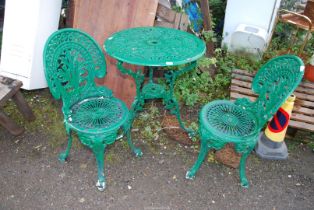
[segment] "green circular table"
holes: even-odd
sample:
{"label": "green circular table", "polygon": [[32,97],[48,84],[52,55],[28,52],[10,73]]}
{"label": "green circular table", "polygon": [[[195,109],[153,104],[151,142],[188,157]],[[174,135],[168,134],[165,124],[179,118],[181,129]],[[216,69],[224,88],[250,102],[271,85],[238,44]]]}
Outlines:
{"label": "green circular table", "polygon": [[[140,27],[123,30],[115,33],[106,40],[104,44],[104,49],[106,53],[117,60],[117,66],[120,71],[133,77],[136,83],[136,96],[131,108],[132,121],[137,111],[142,110],[144,103],[146,99],[163,99],[166,108],[173,114],[175,114],[180,124],[181,128],[192,134],[192,130],[185,127],[181,120],[179,107],[178,103],[173,94],[174,84],[177,77],[186,72],[193,70],[196,66],[196,60],[204,54],[206,49],[205,44],[202,40],[191,34],[181,31],[175,29],[158,27]],[[177,70],[166,71],[164,76],[169,86],[169,91],[159,84],[153,82],[153,72],[156,67],[166,67],[168,66],[178,66]],[[144,75],[141,69],[135,72],[124,67],[122,63],[126,63],[141,66],[147,66],[149,69],[149,81],[143,85],[144,81]]]}
{"label": "green circular table", "polygon": [[194,61],[201,57],[205,51],[205,46],[204,42],[195,36],[186,32],[168,28],[156,27],[140,27],[138,28],[134,28],[128,29],[115,33],[106,40],[104,46],[104,50],[111,56],[117,59],[117,60],[132,64],[144,66],[168,66],[184,64]]}

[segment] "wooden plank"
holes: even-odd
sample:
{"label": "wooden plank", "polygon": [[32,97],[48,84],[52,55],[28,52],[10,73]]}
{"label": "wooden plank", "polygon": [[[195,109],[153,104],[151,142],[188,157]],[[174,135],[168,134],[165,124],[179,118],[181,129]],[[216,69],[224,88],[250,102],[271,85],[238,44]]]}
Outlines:
{"label": "wooden plank", "polygon": [[187,31],[187,28],[189,24],[189,21],[188,17],[184,12],[183,14],[182,12],[181,17],[179,28],[180,30]]}
{"label": "wooden plank", "polygon": [[156,12],[156,16],[166,21],[171,23],[175,22],[175,21],[177,14],[177,13],[170,8],[168,8],[165,6],[161,4],[158,4],[157,10]]}
{"label": "wooden plank", "polygon": [[[308,90],[304,88],[300,87],[298,88],[297,88],[295,92],[297,96],[301,99],[306,100],[310,102],[314,101],[314,94],[312,94],[314,90]],[[232,79],[231,84],[231,91],[232,91],[234,87],[236,91],[239,91],[237,87],[239,87],[246,88],[245,92],[248,92],[250,91],[253,92],[249,94],[252,94],[254,92],[250,89],[251,83],[250,83],[246,81],[242,81],[237,78],[236,79]],[[241,88],[240,91],[242,90]]]}
{"label": "wooden plank", "polygon": [[314,107],[314,102],[306,101],[299,98],[296,98],[295,104],[299,106],[301,106],[311,108],[313,109]]}
{"label": "wooden plank", "polygon": [[[248,86],[250,85],[250,83],[241,81],[234,79],[233,79],[231,83],[231,92],[236,92],[244,94],[248,96],[256,96],[250,88],[249,90]],[[297,97],[296,101],[296,105],[297,103],[302,106],[313,108],[314,108],[314,102],[306,99],[312,97],[305,94],[299,93],[295,93]]]}
{"label": "wooden plank", "polygon": [[[147,26],[153,26],[157,8],[158,0],[80,0],[74,0],[73,28],[79,28],[85,31],[95,38],[98,43],[102,48],[105,39],[114,33],[123,29],[134,27]],[[135,95],[135,84],[132,77],[121,74],[117,69],[115,64],[115,60],[106,55],[107,67],[107,74],[105,78],[96,80],[98,84],[106,86],[113,90],[114,95],[123,100],[130,107]],[[128,67],[135,69],[134,65]]]}
{"label": "wooden plank", "polygon": [[158,26],[165,27],[173,28],[186,31],[189,23],[188,16],[184,13],[175,12],[175,11],[159,2],[157,9],[155,23],[154,21],[154,26]]}
{"label": "wooden plank", "polygon": [[308,81],[304,81],[300,83],[300,86],[303,87],[311,89],[314,89],[314,83],[306,82]]}
{"label": "wooden plank", "polygon": [[[212,23],[211,25],[212,20],[211,18],[209,5],[208,0],[200,0],[200,7],[203,17],[203,21],[204,29],[205,31],[209,31],[212,30]],[[206,45],[206,55],[211,56],[215,55],[214,54],[214,43],[212,42],[207,42]]]}
{"label": "wooden plank", "polygon": [[[256,100],[256,95],[250,94],[249,95],[249,91],[243,92],[245,91],[238,91],[242,89],[238,87],[237,86],[236,91],[231,91],[231,97],[232,99],[236,99],[242,97],[247,97],[254,101]],[[300,106],[300,104],[296,105],[295,105],[293,110],[296,112],[301,113],[305,114],[303,115],[314,116],[314,110],[312,109],[307,108]]]}
{"label": "wooden plank", "polygon": [[178,13],[177,13],[174,21],[173,28],[178,29],[180,25],[181,18],[182,14]]}
{"label": "wooden plank", "polygon": [[165,27],[169,28],[173,28],[175,26],[173,25],[175,24],[164,21],[160,20],[156,20],[154,23],[154,26]]}
{"label": "wooden plank", "polygon": [[239,69],[236,69],[232,70],[232,73],[238,74],[242,75],[249,76],[253,77],[256,73],[257,72],[251,72],[244,70]]}
{"label": "wooden plank", "polygon": [[314,123],[313,118],[314,117],[310,117],[302,114],[296,113],[292,113],[291,118],[292,119],[293,119],[300,122],[305,122],[311,124],[313,124]]}
{"label": "wooden plank", "polygon": [[[313,117],[314,115],[314,110],[312,109],[308,109],[310,108],[303,107],[299,105],[295,105],[293,109],[293,112],[299,113],[304,115]],[[255,101],[256,99],[256,97],[249,95],[248,95],[241,93],[231,92],[230,96],[231,100],[235,100],[239,98],[244,98],[244,97],[248,98],[252,101]]]}
{"label": "wooden plank", "polygon": [[232,74],[231,77],[235,79],[237,79],[242,81],[246,81],[251,83],[253,80],[254,79],[250,76],[240,75],[236,74]]}
{"label": "wooden plank", "polygon": [[246,95],[251,96],[257,97],[257,95],[253,93],[251,89],[244,88],[231,84],[231,88],[232,92],[236,92],[241,93]]}
{"label": "wooden plank", "polygon": [[28,121],[32,121],[35,120],[35,116],[32,111],[28,104],[24,98],[21,92],[18,90],[14,96],[12,98],[15,103],[16,104],[18,109],[22,114]]}
{"label": "wooden plank", "polygon": [[295,105],[297,106],[294,106],[293,111],[294,112],[302,113],[304,115],[308,116],[312,117],[310,116],[314,117],[314,109],[311,109],[299,106]]}
{"label": "wooden plank", "polygon": [[314,124],[310,124],[302,122],[299,122],[291,119],[289,123],[290,128],[291,127],[295,127],[303,130],[307,130],[314,131]]}
{"label": "wooden plank", "polygon": [[[309,107],[314,107],[314,90],[310,89],[307,89],[302,87],[298,87],[295,92],[296,96],[300,99],[305,100],[303,104]],[[250,88],[251,84],[250,79],[248,76],[239,75],[235,75],[234,73],[233,78],[231,83],[241,87],[248,88]],[[249,90],[245,90],[245,92],[249,92]],[[232,86],[231,90],[232,92],[232,88],[233,88]],[[252,93],[248,94],[251,95]],[[240,92],[242,90],[241,88]],[[237,91],[239,91],[238,89]]]}
{"label": "wooden plank", "polygon": [[256,97],[249,96],[244,94],[232,92],[230,94],[230,98],[234,100],[240,98],[247,98],[251,101],[255,101]]}
{"label": "wooden plank", "polygon": [[19,90],[22,85],[22,82],[18,80],[16,80],[6,77],[0,76],[0,106],[3,106],[5,102],[9,99]]}
{"label": "wooden plank", "polygon": [[251,90],[251,83],[244,81],[243,81],[236,79],[232,79],[231,84],[233,84],[237,85],[241,87],[247,88]]}
{"label": "wooden plank", "polygon": [[312,102],[314,102],[314,96],[302,93],[296,92],[293,93],[297,96],[295,97],[298,97],[300,99]]}
{"label": "wooden plank", "polygon": [[307,88],[303,86],[299,86],[298,88],[297,86],[296,92],[305,93],[309,95],[312,95],[314,98],[314,89]]}
{"label": "wooden plank", "polygon": [[[234,75],[238,77],[236,78],[241,78],[242,74],[244,76],[252,77],[253,80],[254,75],[255,77],[256,72],[250,72],[243,70],[238,69],[234,69],[233,71],[232,69],[232,76]],[[299,87],[305,88],[309,88],[312,91],[314,91],[314,83],[309,82],[305,81],[302,81],[299,85]],[[243,77],[243,78],[247,80],[247,77]]]}
{"label": "wooden plank", "polygon": [[23,128],[18,125],[13,121],[4,113],[0,110],[0,125],[2,126],[6,129],[13,135],[19,135],[23,133],[24,132],[24,128]]}
{"label": "wooden plank", "polygon": [[[296,99],[291,118],[289,125],[296,128],[314,131],[314,84],[307,82],[301,82],[298,87],[295,91]],[[252,92],[251,88],[251,84],[255,73],[251,73],[247,71],[237,69],[232,71],[231,90],[230,96],[231,100],[235,100],[239,98],[245,97],[250,99],[252,101],[256,100],[257,95]]]}

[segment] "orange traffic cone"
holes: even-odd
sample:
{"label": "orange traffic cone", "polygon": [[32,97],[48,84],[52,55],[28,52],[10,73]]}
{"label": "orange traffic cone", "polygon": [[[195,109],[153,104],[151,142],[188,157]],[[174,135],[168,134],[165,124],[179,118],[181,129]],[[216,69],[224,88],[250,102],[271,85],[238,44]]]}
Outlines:
{"label": "orange traffic cone", "polygon": [[277,160],[287,159],[288,155],[287,147],[284,140],[292,111],[294,103],[296,97],[292,94],[284,103],[277,112],[269,123],[264,133],[261,133],[260,137],[257,143],[255,150],[257,155],[262,158],[266,159],[270,159]]}

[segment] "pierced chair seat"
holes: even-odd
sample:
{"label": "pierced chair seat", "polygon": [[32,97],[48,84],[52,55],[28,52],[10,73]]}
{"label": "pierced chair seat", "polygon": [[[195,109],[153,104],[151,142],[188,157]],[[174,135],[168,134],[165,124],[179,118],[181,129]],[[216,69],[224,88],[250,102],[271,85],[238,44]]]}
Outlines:
{"label": "pierced chair seat", "polygon": [[97,134],[98,133],[103,133],[105,129],[107,131],[114,130],[120,127],[125,123],[128,118],[128,109],[124,102],[120,100],[115,98],[99,97],[91,97],[83,100],[75,104],[70,108],[70,112],[67,116],[67,123],[74,129],[79,131]]}
{"label": "pierced chair seat", "polygon": [[243,187],[249,186],[245,171],[246,167],[246,160],[248,156],[254,148],[261,130],[267,121],[275,114],[282,104],[294,91],[302,79],[304,71],[304,65],[302,60],[296,56],[292,55],[283,55],[272,59],[262,66],[252,81],[252,90],[258,96],[255,101],[251,101],[247,98],[242,98],[234,102],[223,100],[214,101],[207,104],[201,110],[199,118],[199,131],[201,143],[200,151],[197,159],[192,168],[187,171],[186,176],[187,179],[193,179],[207,155],[210,149],[220,150],[229,142],[233,143],[237,152],[241,153],[241,157],[239,167],[240,182]]}
{"label": "pierced chair seat", "polygon": [[258,127],[257,125],[257,121],[254,115],[229,101],[222,100],[218,100],[207,104],[201,109],[200,118],[201,122],[208,131],[217,136],[228,136],[228,142],[232,141],[235,142],[239,141],[239,139],[243,139],[244,136],[248,136],[253,134],[257,131]]}

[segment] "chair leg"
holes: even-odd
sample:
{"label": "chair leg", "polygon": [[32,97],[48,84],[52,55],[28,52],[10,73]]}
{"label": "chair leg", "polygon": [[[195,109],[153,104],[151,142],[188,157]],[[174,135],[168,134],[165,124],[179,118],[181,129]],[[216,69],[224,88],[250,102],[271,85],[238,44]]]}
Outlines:
{"label": "chair leg", "polygon": [[199,169],[202,163],[207,156],[210,149],[206,140],[201,140],[201,146],[197,161],[196,161],[192,167],[189,171],[187,171],[186,175],[186,179],[192,179],[194,178],[196,173]]}
{"label": "chair leg", "polygon": [[107,145],[100,141],[99,142],[95,142],[92,147],[92,149],[96,158],[97,165],[98,171],[98,179],[96,185],[99,191],[104,191],[106,187],[106,182],[104,172],[104,155],[106,146]]}
{"label": "chair leg", "polygon": [[137,157],[141,157],[143,154],[140,148],[135,147],[132,141],[131,134],[131,129],[129,128],[124,128],[125,134],[126,132],[128,144],[131,149],[136,156]]}
{"label": "chair leg", "polygon": [[246,161],[249,154],[251,153],[252,149],[250,149],[248,150],[242,154],[242,157],[241,157],[239,170],[241,186],[248,189],[249,185],[246,175]]}
{"label": "chair leg", "polygon": [[72,144],[72,133],[71,131],[67,131],[68,138],[68,142],[67,147],[65,151],[59,154],[59,160],[62,162],[64,162],[67,158],[69,154]]}

